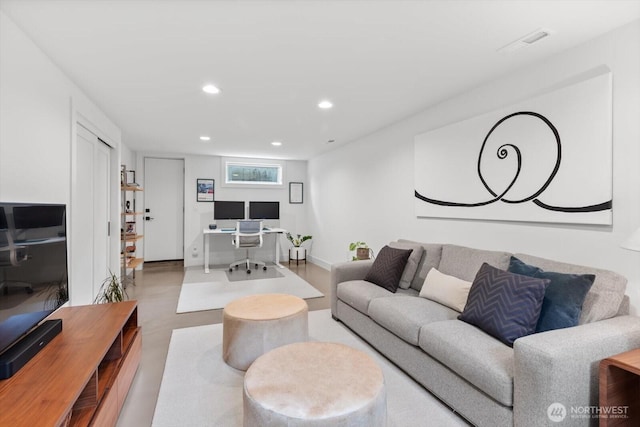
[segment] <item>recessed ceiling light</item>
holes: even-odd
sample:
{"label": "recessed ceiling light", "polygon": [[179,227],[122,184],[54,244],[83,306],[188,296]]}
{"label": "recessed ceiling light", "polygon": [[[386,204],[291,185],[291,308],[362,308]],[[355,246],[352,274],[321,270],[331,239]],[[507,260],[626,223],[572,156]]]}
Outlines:
{"label": "recessed ceiling light", "polygon": [[333,107],[333,105],[330,101],[326,100],[324,100],[318,103],[318,107],[322,109],[329,109]]}
{"label": "recessed ceiling light", "polygon": [[209,141],[211,138],[208,136],[200,136],[200,140],[205,141]]}
{"label": "recessed ceiling light", "polygon": [[203,85],[202,90],[205,92],[211,94],[216,94],[220,93],[220,89],[215,86],[211,84],[208,84],[204,86]]}
{"label": "recessed ceiling light", "polygon": [[275,141],[271,142],[271,145],[276,146],[281,146],[282,144],[282,142],[278,141]]}

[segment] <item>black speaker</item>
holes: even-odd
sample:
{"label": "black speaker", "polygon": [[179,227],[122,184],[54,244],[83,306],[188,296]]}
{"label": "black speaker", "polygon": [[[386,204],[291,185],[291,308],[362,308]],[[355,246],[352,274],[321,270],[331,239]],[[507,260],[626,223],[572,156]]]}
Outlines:
{"label": "black speaker", "polygon": [[0,357],[0,379],[6,379],[12,376],[43,348],[56,336],[62,331],[62,319],[52,319],[44,322],[5,352]]}

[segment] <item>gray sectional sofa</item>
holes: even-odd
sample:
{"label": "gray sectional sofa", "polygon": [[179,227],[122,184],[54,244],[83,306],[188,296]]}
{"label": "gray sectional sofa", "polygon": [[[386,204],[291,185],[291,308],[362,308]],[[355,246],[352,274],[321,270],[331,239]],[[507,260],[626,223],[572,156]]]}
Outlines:
{"label": "gray sectional sofa", "polygon": [[[472,282],[483,262],[506,271],[512,253],[483,250],[447,244],[430,244],[399,240],[402,246],[420,245],[425,248],[408,288],[393,293],[363,279],[374,261],[357,261],[332,265],[331,274],[331,309],[333,317],[346,325],[437,397],[473,424],[480,426],[498,426],[597,425],[598,419],[589,415],[598,404],[598,366],[601,359],[621,352],[640,347],[640,317],[629,316],[629,299],[624,295],[627,280],[614,272],[553,261],[524,254],[513,254],[520,260],[548,271],[576,274],[595,274],[595,280],[585,298],[578,326],[533,334],[517,339],[512,348],[476,327],[457,319],[460,313],[436,302],[418,295],[427,274],[432,267],[445,274]],[[547,413],[549,406],[559,402],[567,409],[563,423],[552,422]]]}

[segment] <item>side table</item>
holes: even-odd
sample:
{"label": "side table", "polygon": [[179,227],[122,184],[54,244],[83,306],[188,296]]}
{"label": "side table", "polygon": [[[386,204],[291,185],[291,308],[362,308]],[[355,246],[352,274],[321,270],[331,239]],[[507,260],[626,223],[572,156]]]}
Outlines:
{"label": "side table", "polygon": [[601,361],[599,367],[599,396],[600,414],[599,423],[600,427],[623,426],[636,426],[640,424],[640,349],[635,349],[608,358]]}

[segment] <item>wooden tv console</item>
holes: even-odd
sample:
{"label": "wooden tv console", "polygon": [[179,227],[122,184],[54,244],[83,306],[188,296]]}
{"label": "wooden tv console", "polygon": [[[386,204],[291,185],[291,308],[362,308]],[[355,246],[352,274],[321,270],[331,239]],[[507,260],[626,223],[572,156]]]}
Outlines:
{"label": "wooden tv console", "polygon": [[141,353],[141,331],[138,325],[136,300],[119,303],[62,308],[49,317],[63,319],[63,331],[11,378],[0,381],[0,426],[115,426],[121,409],[140,361]]}

